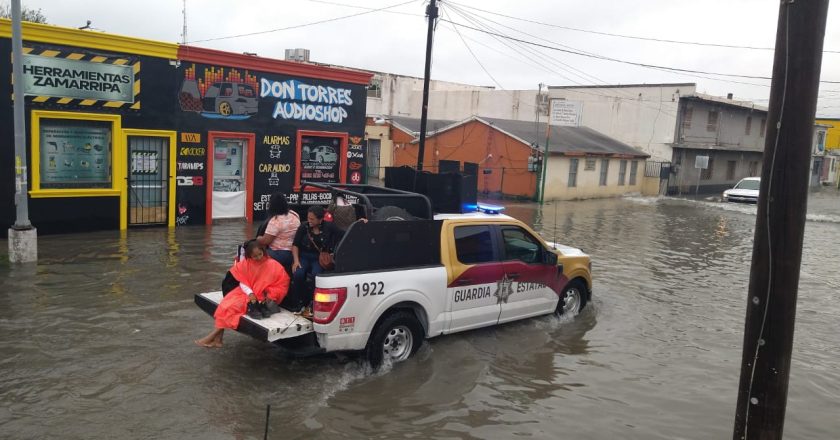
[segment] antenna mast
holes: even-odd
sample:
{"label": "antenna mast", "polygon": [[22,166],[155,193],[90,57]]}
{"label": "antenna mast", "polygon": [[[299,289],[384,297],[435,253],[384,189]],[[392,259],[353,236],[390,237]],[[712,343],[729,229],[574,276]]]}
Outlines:
{"label": "antenna mast", "polygon": [[186,0],[183,0],[183,5],[182,14],[183,18],[182,39],[182,44],[186,45],[187,39],[187,23],[186,4]]}

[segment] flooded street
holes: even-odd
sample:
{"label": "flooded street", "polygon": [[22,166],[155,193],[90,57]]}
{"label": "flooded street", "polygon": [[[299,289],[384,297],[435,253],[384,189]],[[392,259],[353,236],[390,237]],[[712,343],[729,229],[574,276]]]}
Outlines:
{"label": "flooded street", "polygon": [[[575,320],[540,318],[499,327],[433,339],[414,358],[390,370],[371,375],[355,357],[332,356],[293,360],[271,345],[228,331],[222,350],[201,349],[191,342],[211,330],[214,321],[193,304],[193,293],[218,289],[238,242],[253,232],[243,224],[139,230],[39,237],[39,265],[10,267],[4,252],[0,265],[0,437],[11,439],[48,438],[134,438],[239,439],[262,438],[267,404],[271,404],[270,438],[435,438],[714,439],[731,437],[739,377],[745,309],[756,207],[701,201],[641,197],[546,204],[510,204],[506,213],[535,226],[546,238],[581,248],[593,258],[594,300]],[[834,189],[810,194],[785,433],[795,439],[835,439],[840,429],[840,269],[840,193]]]}

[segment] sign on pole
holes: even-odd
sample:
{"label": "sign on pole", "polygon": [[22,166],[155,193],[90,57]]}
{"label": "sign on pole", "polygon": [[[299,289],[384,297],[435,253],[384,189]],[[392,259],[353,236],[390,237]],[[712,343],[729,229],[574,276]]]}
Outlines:
{"label": "sign on pole", "polygon": [[563,99],[555,99],[550,99],[549,121],[549,125],[562,126],[579,126],[582,111],[582,103],[578,101],[570,101]]}
{"label": "sign on pole", "polygon": [[703,169],[707,169],[708,168],[709,160],[709,156],[696,156],[695,163],[695,168]]}

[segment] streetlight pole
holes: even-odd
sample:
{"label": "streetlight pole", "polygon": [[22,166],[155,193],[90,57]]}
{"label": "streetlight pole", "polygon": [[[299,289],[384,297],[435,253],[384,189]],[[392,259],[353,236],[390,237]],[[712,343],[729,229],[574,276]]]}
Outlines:
{"label": "streetlight pole", "polygon": [[28,214],[27,164],[24,110],[25,106],[24,97],[21,15],[21,0],[11,0],[12,19],[13,91],[14,100],[13,107],[14,129],[15,167],[15,190],[16,218],[15,222],[8,232],[9,260],[14,263],[32,262],[37,261],[37,232],[30,222]]}

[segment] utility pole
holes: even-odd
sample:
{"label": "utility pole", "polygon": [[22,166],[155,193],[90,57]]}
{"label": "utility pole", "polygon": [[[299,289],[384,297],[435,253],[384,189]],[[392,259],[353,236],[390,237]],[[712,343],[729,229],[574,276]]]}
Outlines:
{"label": "utility pole", "polygon": [[[541,98],[541,91],[544,83],[539,83],[535,103],[535,140],[539,133],[539,118]],[[535,201],[539,202],[540,198],[542,177],[542,163],[537,171],[536,180],[537,180],[536,184],[537,190],[535,196]],[[539,150],[538,149],[538,145],[534,146],[532,144],[532,148]]]}
{"label": "utility pole", "polygon": [[417,167],[416,171],[422,171],[424,158],[427,122],[428,114],[428,105],[430,78],[431,60],[433,41],[434,28],[438,17],[438,8],[436,4],[436,0],[430,0],[430,4],[427,7],[428,26],[427,35],[423,93],[421,115],[421,120]]}
{"label": "utility pole", "polygon": [[15,187],[16,221],[8,231],[9,260],[13,263],[37,262],[37,230],[31,225],[28,214],[28,196],[26,143],[24,111],[25,107],[24,94],[21,13],[21,0],[11,0],[12,24],[13,93],[14,99],[13,107],[15,162]]}
{"label": "utility pole", "polygon": [[808,191],[809,163],[828,5],[828,0],[814,0],[804,1],[782,0],[779,14],[768,120],[760,193],[757,215],[747,306],[739,389],[732,439],[782,439],[794,333],[794,327]]}

